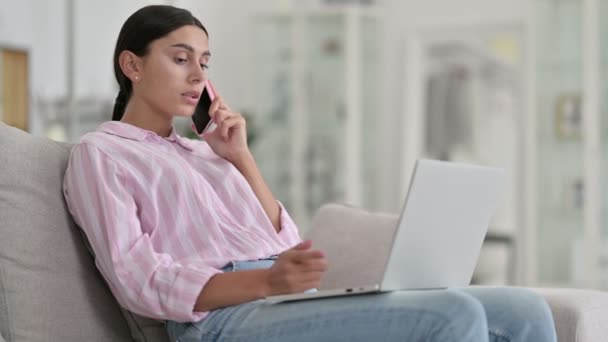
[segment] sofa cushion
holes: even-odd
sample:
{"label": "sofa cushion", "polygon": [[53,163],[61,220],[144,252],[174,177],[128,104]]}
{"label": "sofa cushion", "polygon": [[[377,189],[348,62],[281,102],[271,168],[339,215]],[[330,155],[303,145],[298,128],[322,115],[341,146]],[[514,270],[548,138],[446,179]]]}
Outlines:
{"label": "sofa cushion", "polygon": [[[359,285],[370,285],[375,284],[382,274],[389,255],[398,217],[393,214],[376,213],[339,204],[326,204],[317,211],[314,217],[311,230],[305,234],[307,239],[312,239],[314,248],[322,250],[325,254],[330,267],[322,279],[320,289],[333,289],[350,287],[354,284]],[[352,250],[354,246],[366,246],[370,248],[359,248],[356,253],[345,253],[344,251]]]}
{"label": "sofa cushion", "polygon": [[98,273],[92,257],[88,254],[78,231],[67,211],[62,192],[62,179],[69,155],[70,145],[64,144],[33,136],[27,133],[0,123],[0,220],[0,333],[7,342],[20,341],[131,341],[127,325],[116,302]]}
{"label": "sofa cushion", "polygon": [[[168,342],[169,338],[165,326],[164,322],[157,320],[141,316],[121,307],[120,308],[122,313],[127,322],[133,339],[137,342]],[[91,245],[86,235],[82,229],[79,229],[80,233],[88,252],[95,258],[95,255]]]}

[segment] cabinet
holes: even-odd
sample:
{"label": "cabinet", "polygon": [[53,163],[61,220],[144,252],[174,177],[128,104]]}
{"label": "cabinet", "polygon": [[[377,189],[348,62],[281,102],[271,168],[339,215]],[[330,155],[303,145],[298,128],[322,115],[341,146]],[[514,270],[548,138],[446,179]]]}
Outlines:
{"label": "cabinet", "polygon": [[608,183],[606,179],[608,160],[608,57],[606,42],[608,38],[608,5],[605,1],[593,0],[541,0],[534,3],[535,57],[535,121],[536,189],[535,274],[536,282],[543,285],[608,288]]}
{"label": "cabinet", "polygon": [[302,228],[306,230],[311,217],[318,207],[327,202],[338,201],[373,209],[378,197],[375,174],[378,136],[377,118],[381,113],[378,88],[380,82],[380,21],[373,9],[347,6],[332,9],[273,12],[258,14],[253,21],[252,37],[254,41],[256,65],[254,90],[257,98],[265,100],[256,102],[255,115],[256,125],[259,129],[253,150],[261,170],[277,198],[281,199]]}

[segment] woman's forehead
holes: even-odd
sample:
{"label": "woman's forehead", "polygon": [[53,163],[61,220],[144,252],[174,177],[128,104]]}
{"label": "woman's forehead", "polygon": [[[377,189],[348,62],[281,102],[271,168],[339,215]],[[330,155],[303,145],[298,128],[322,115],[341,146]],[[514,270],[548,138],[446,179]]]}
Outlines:
{"label": "woman's forehead", "polygon": [[160,45],[167,48],[180,48],[188,50],[193,50],[193,52],[198,55],[209,55],[208,39],[206,33],[198,27],[193,25],[188,25],[173,31],[169,34],[159,40]]}

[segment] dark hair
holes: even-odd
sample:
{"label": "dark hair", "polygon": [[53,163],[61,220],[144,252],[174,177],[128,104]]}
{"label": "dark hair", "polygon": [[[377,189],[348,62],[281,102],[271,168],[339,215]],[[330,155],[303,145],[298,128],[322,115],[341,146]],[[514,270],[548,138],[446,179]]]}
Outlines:
{"label": "dark hair", "polygon": [[130,16],[123,25],[120,31],[117,41],[114,54],[114,73],[120,89],[115,101],[112,119],[116,121],[121,119],[124,113],[126,105],[131,96],[132,86],[130,79],[122,72],[119,62],[119,57],[123,50],[127,50],[139,56],[145,56],[148,52],[149,44],[155,40],[161,38],[178,29],[184,26],[191,25],[199,27],[208,35],[207,31],[198,19],[193,16],[191,12],[187,10],[166,5],[152,5],[141,8]]}

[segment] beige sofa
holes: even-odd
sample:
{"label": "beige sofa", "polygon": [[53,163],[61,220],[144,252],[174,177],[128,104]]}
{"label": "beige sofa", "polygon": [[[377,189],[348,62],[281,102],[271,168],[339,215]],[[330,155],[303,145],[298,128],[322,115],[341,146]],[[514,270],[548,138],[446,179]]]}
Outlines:
{"label": "beige sofa", "polygon": [[[0,123],[0,342],[35,341],[163,341],[167,340],[161,323],[126,314],[119,307],[96,270],[94,260],[88,252],[79,230],[74,224],[66,209],[61,190],[63,174],[69,154],[70,145],[37,137]],[[315,219],[316,224],[308,236],[314,240],[316,245],[327,252],[330,263],[342,267],[333,267],[324,280],[323,287],[328,288],[374,276],[374,267],[390,237],[396,217],[389,215],[368,213],[361,210],[335,205],[327,205],[320,210]],[[547,299],[553,311],[560,341],[608,341],[608,297],[604,292],[585,290],[550,289],[535,289]],[[361,251],[348,257],[331,251],[344,250],[363,238],[376,258],[372,258]],[[350,270],[364,260],[368,263],[367,272]],[[328,239],[328,235],[345,237],[341,239]]]}

